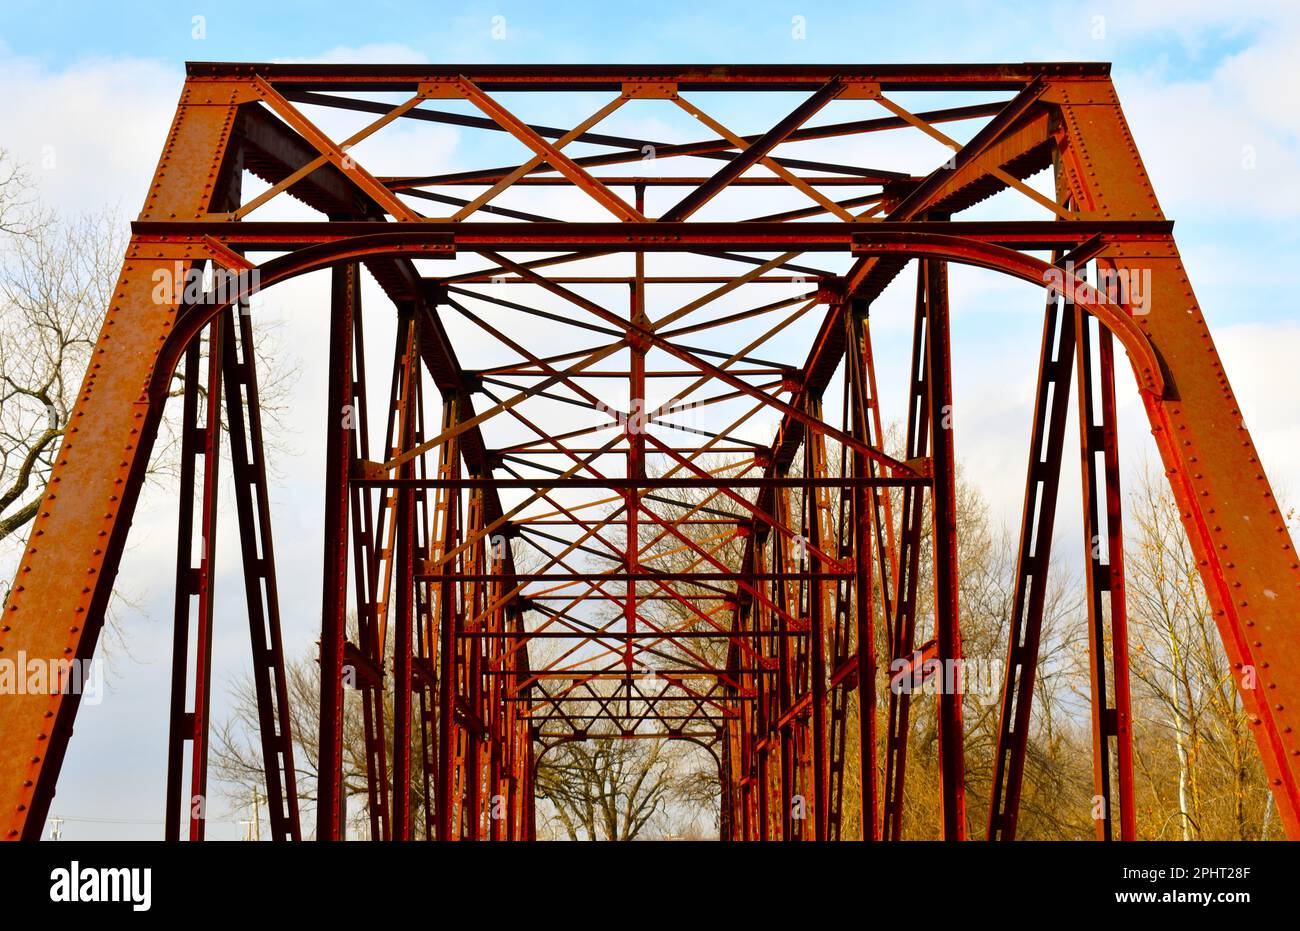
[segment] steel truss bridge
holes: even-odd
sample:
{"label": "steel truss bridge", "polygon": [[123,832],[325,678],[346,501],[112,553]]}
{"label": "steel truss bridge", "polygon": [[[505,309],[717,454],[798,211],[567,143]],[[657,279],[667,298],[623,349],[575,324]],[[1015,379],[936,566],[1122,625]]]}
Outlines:
{"label": "steel truss bridge", "polygon": [[[48,487],[0,623],[0,657],[91,658],[174,375],[183,370],[174,661],[167,757],[166,836],[204,837],[190,798],[207,795],[219,455],[231,458],[271,833],[280,840],[312,834],[300,816],[276,570],[269,502],[252,314],[237,312],[252,290],[328,269],[329,308],[311,308],[329,333],[319,652],[320,692],[315,837],[338,838],[345,713],[363,716],[370,829],[374,839],[532,839],[536,759],[553,746],[598,735],[696,741],[718,761],[724,839],[840,839],[851,785],[867,839],[900,838],[912,695],[875,687],[890,663],[961,659],[954,463],[963,402],[952,394],[948,272],[954,262],[1044,285],[1044,317],[990,814],[982,835],[1015,838],[1063,455],[1081,455],[1087,562],[1095,791],[1105,800],[1098,838],[1132,838],[1134,812],[1115,367],[1125,356],[1148,415],[1236,680],[1250,667],[1259,687],[1241,690],[1286,832],[1300,838],[1300,565],[1104,64],[895,65],[381,66],[192,63]],[[78,694],[6,696],[0,703],[0,837],[39,838],[73,729]],[[902,449],[887,453],[870,331],[873,303],[894,279],[916,288]],[[513,144],[514,156],[465,170],[385,175],[366,169],[370,142],[428,126],[455,128],[471,156]],[[945,688],[938,696],[938,831],[951,840],[967,834],[961,691]],[[232,294],[157,298],[158,279],[176,268],[244,273]],[[609,124],[637,113],[694,127],[690,143],[611,134]],[[397,334],[390,371],[365,371],[366,320],[381,314]],[[912,171],[869,167],[902,134],[940,144]],[[1149,274],[1144,300],[1086,283]],[[258,220],[255,210],[289,198],[310,220]],[[388,299],[362,313],[362,268]],[[997,193],[1005,219],[962,218]],[[528,113],[580,113],[561,127],[527,119]],[[358,126],[346,139],[320,124]],[[1082,428],[1066,439],[1072,404]],[[1025,181],[1050,169],[1050,187]]]}

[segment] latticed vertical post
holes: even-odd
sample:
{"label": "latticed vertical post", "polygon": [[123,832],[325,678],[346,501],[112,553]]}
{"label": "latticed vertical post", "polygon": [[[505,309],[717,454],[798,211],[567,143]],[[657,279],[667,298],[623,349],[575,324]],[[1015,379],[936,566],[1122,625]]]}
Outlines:
{"label": "latticed vertical post", "polygon": [[[215,566],[221,434],[222,355],[225,330],[220,320],[209,325],[205,353],[197,340],[187,350],[182,423],[180,494],[174,622],[172,682],[165,834],[168,840],[179,840],[181,819],[188,823],[188,839],[203,840],[206,823],[212,648],[215,596]],[[182,797],[183,769],[187,745],[190,766],[189,793]],[[196,528],[198,532],[198,566],[192,564]],[[189,668],[193,668],[193,694],[189,694]],[[191,617],[193,622],[193,664],[190,655]],[[195,499],[196,485],[199,497],[196,526]]]}
{"label": "latticed vertical post", "polygon": [[1119,466],[1112,338],[1101,326],[1094,342],[1091,322],[1077,306],[1074,310],[1077,337],[1078,387],[1084,534],[1089,636],[1094,785],[1095,796],[1092,814],[1098,840],[1135,839],[1135,821],[1129,691],[1129,674]]}

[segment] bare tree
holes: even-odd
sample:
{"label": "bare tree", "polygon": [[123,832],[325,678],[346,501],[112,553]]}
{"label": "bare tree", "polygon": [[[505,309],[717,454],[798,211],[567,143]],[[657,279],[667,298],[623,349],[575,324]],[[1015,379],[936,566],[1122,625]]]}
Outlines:
{"label": "bare tree", "polygon": [[1228,663],[1178,508],[1162,475],[1147,465],[1131,495],[1132,542],[1127,559],[1131,654],[1136,722],[1136,764],[1145,784],[1140,806],[1147,814],[1140,828],[1147,837],[1192,839],[1252,839],[1266,836],[1271,796],[1231,667]]}
{"label": "bare tree", "polygon": [[[41,207],[27,176],[0,151],[0,542],[26,526],[34,517],[59,449],[120,268],[125,248],[125,223],[110,209],[60,219]],[[280,439],[288,433],[283,417],[298,365],[285,360],[274,327],[260,326],[258,346],[260,399],[263,415],[270,420],[265,435]],[[173,416],[163,421],[149,471],[153,479],[173,476],[179,426]],[[173,394],[179,394],[184,373],[175,374]],[[281,440],[270,443],[272,453],[285,448]]]}
{"label": "bare tree", "polygon": [[28,222],[23,232],[6,238],[0,282],[0,459],[0,541],[21,528],[34,517],[67,424],[122,255],[122,236],[108,214],[93,214],[65,222]]}
{"label": "bare tree", "polygon": [[36,210],[29,177],[22,167],[12,159],[4,149],[0,149],[0,233],[9,236],[27,236],[41,221]]}
{"label": "bare tree", "polygon": [[558,823],[569,840],[633,840],[644,836],[657,826],[659,837],[699,833],[697,818],[700,809],[715,803],[712,793],[701,799],[699,782],[690,778],[690,760],[680,741],[664,739],[624,739],[618,736],[597,736],[560,744],[544,753],[537,767],[536,797],[551,804],[539,814],[548,816],[538,833],[545,833],[550,822]]}
{"label": "bare tree", "polygon": [[[231,714],[214,730],[210,752],[212,772],[223,784],[223,793],[238,805],[250,796],[254,788],[265,786],[265,773],[260,739],[256,690],[250,676],[237,679],[230,690],[233,703]],[[298,801],[314,809],[317,799],[319,744],[320,673],[315,651],[287,662],[286,675],[290,724]],[[371,811],[366,767],[367,751],[360,691],[344,689],[347,710],[342,743],[342,785],[345,798],[358,800],[349,806],[348,828],[361,836],[368,836]],[[412,771],[410,812],[413,838],[425,836],[423,779],[417,765]],[[391,677],[386,677],[383,706],[384,732],[391,741],[394,727]],[[412,733],[412,759],[420,759],[419,734]],[[314,822],[303,812],[303,828]],[[391,772],[385,772],[382,777],[391,784]]]}

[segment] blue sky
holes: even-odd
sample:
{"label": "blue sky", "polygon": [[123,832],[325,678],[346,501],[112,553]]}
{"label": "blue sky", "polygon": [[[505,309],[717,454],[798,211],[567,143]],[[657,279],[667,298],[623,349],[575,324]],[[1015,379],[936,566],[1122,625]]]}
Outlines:
{"label": "blue sky", "polygon": [[[1149,10],[1136,15],[1119,13],[1130,4],[952,3],[909,3],[903,16],[897,3],[744,2],[624,4],[577,2],[553,4],[522,3],[412,4],[375,0],[366,3],[286,2],[275,4],[240,2],[175,4],[154,2],[80,3],[10,0],[5,13],[12,46],[56,66],[71,56],[139,56],[167,61],[185,58],[263,60],[315,56],[332,47],[400,42],[446,61],[607,61],[614,52],[621,61],[847,61],[988,60],[995,46],[1024,48],[1023,60],[1051,57],[1066,49],[1079,58],[1164,59],[1172,77],[1205,77],[1224,56],[1246,47],[1271,22],[1267,5],[1238,4],[1215,15],[1206,4],[1178,4],[1187,14],[1154,36],[1146,24],[1162,22],[1159,3],[1136,4]],[[795,16],[804,16],[807,31],[803,46],[791,42],[790,27]],[[203,45],[191,44],[194,16],[206,19]],[[493,41],[489,32],[496,16],[506,17],[505,39]],[[1095,16],[1109,19],[1106,39],[1093,39]],[[1213,29],[1202,29],[1198,20],[1213,22]]]}
{"label": "blue sky", "polygon": [[[276,60],[488,62],[914,62],[1110,60],[1121,100],[1165,211],[1175,221],[1178,243],[1271,477],[1284,495],[1300,496],[1300,320],[1287,296],[1300,252],[1300,81],[1294,59],[1300,44],[1300,13],[1289,3],[854,3],[437,3],[113,3],[0,0],[0,70],[9,85],[0,96],[0,147],[34,168],[43,199],[60,213],[108,205],[131,217],[140,206],[189,60]],[[167,495],[154,493],[142,502],[119,581],[141,608],[122,612],[125,646],[116,653],[109,699],[81,713],[54,813],[112,821],[68,823],[65,837],[159,836],[171,584],[159,584],[157,566],[171,564],[175,530]],[[1024,301],[1028,289],[984,288],[972,277],[953,292],[955,377],[968,412],[958,444],[970,477],[987,487],[996,520],[1014,520],[1022,471],[1033,373],[1006,374],[997,359],[1037,346],[1041,298]],[[319,462],[306,425],[272,493],[288,631],[301,651],[311,643],[320,582],[308,559],[298,572],[287,541],[318,550]],[[320,299],[306,282],[267,299],[269,313],[284,318],[303,367],[298,395],[302,424],[320,423],[320,335],[301,329],[300,306]],[[219,676],[235,675],[247,649],[236,611],[216,645]],[[1130,392],[1122,409],[1125,450],[1136,461],[1149,451],[1147,428]],[[231,574],[217,597],[238,609],[242,596]],[[210,827],[214,836],[238,837],[234,814]],[[898,398],[899,373],[882,373],[882,390]],[[0,573],[12,573],[12,554],[0,552]],[[57,152],[57,168],[41,168],[46,151]]]}

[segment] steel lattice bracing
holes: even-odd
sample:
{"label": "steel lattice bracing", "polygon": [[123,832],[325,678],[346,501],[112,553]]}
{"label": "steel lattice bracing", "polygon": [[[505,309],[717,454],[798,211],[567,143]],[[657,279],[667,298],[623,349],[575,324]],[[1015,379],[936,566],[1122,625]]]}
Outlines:
{"label": "steel lattice bracing", "polygon": [[[1096,792],[1106,801],[1099,837],[1134,836],[1114,370],[1122,349],[1136,378],[1238,682],[1249,667],[1259,686],[1241,690],[1288,834],[1299,838],[1300,565],[1102,64],[915,66],[352,66],[193,64],[0,628],[0,656],[91,657],[174,371],[185,371],[167,833],[203,835],[186,799],[205,793],[213,569],[212,534],[225,398],[272,827],[280,839],[309,833],[299,824],[274,555],[263,459],[252,316],[236,312],[250,290],[320,269],[331,275],[329,335],[320,655],[322,705],[316,836],[337,837],[344,716],[363,715],[372,837],[410,838],[418,806],[429,838],[532,838],[535,760],[551,746],[596,735],[694,740],[720,765],[724,838],[840,838],[847,785],[860,785],[865,837],[900,837],[912,696],[875,687],[887,666],[960,659],[954,430],[948,275],[951,263],[979,266],[1049,287],[988,837],[1014,838],[1069,405],[1078,403],[1086,541],[1088,602]],[[0,831],[9,838],[39,836],[74,723],[77,695],[9,695],[0,705]],[[384,175],[365,167],[368,137],[431,123],[514,143],[515,161],[443,173]],[[915,335],[906,385],[878,384],[869,331],[872,303],[910,262],[915,266]],[[939,690],[937,824],[949,839],[966,834],[961,693]],[[921,133],[953,148],[951,160],[905,172],[872,167],[873,142],[891,133]],[[672,144],[602,131],[602,122],[640,108],[688,117],[697,141]],[[206,266],[250,273],[235,294],[157,297],[157,275]],[[390,314],[397,334],[391,372],[365,372],[365,318]],[[886,452],[880,396],[906,406],[904,451]],[[1072,273],[1084,266],[1112,281],[1147,275],[1143,306]],[[1024,219],[963,220],[962,212],[1005,190]],[[320,213],[313,221],[260,221],[255,210],[288,196]],[[848,140],[852,160],[812,159],[808,143]],[[592,114],[557,128],[524,116],[568,108]],[[741,136],[730,125],[734,112],[769,114],[761,130]],[[362,310],[363,268],[392,304]],[[318,128],[343,113],[359,128],[346,137]],[[773,213],[751,203],[773,193],[795,206]],[[1024,181],[1051,168],[1055,197]],[[921,585],[922,554],[933,560],[933,584]]]}

